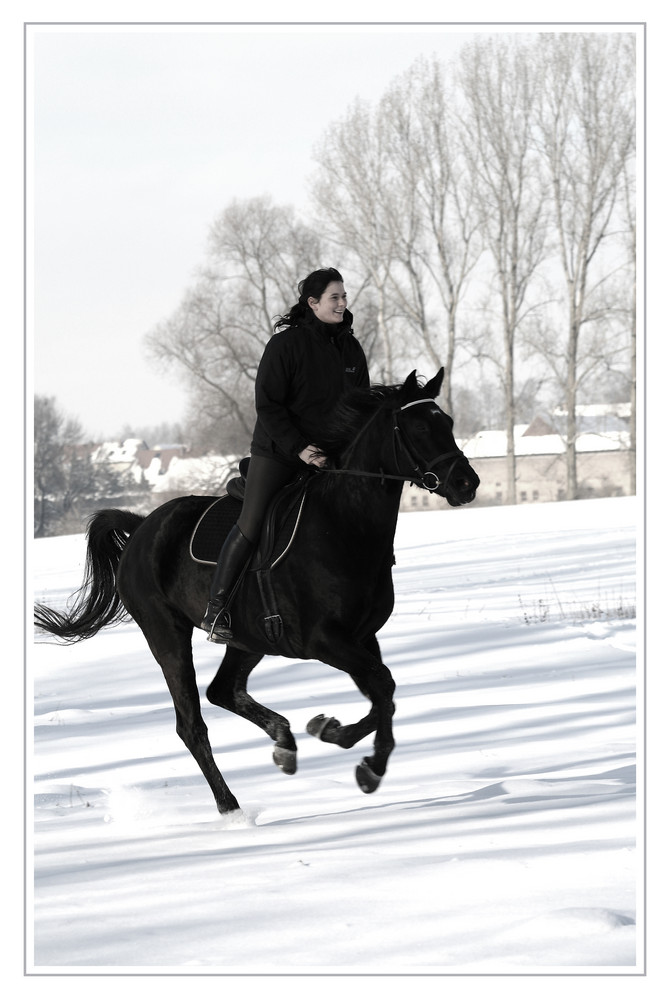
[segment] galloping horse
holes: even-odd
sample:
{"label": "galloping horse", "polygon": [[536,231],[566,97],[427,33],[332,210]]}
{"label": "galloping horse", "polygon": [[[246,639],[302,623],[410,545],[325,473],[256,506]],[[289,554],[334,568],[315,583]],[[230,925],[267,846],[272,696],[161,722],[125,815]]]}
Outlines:
{"label": "galloping horse", "polygon": [[[248,676],[265,654],[278,654],[301,659],[316,659],[348,673],[371,705],[368,715],[349,725],[319,714],[307,726],[309,734],[347,749],[374,732],[373,752],[356,769],[357,782],[365,793],[377,789],[395,744],[392,731],[394,680],[382,659],[376,634],[393,612],[393,544],[403,483],[407,481],[446,498],[453,507],[473,501],[480,481],[453,438],[453,421],[435,402],[443,379],[443,370],[423,387],[413,371],[403,385],[356,390],[344,398],[319,446],[328,458],[323,471],[308,467],[304,511],[288,552],[271,568],[271,592],[282,618],[282,639],[271,639],[261,626],[266,608],[255,572],[244,573],[232,607],[234,637],[206,694],[209,701],[257,724],[274,742],[274,762],[286,773],[295,773],[297,746],[287,719],[256,702],[247,692]],[[176,731],[196,760],[213,793],[220,814],[240,808],[215,763],[202,714],[193,661],[192,636],[206,606],[213,568],[193,560],[189,546],[193,530],[214,497],[188,496],[169,501],[145,517],[123,510],[100,510],[89,520],[85,578],[72,610],[66,615],[40,605],[36,609],[36,626],[68,642],[79,641],[130,616],[136,621],[162,670],[176,709]]]}

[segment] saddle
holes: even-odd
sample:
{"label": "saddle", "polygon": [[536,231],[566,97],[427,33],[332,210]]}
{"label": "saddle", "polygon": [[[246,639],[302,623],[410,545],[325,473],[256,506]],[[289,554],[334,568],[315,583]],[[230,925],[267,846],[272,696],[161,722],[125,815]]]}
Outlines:
{"label": "saddle", "polygon": [[[311,474],[307,471],[280,490],[270,504],[264,522],[259,543],[242,576],[249,572],[255,574],[264,606],[264,626],[266,637],[273,643],[279,642],[283,632],[282,619],[278,611],[271,579],[272,570],[286,557],[294,541],[303,511]],[[215,499],[206,509],[195,526],[190,541],[190,555],[194,561],[214,566],[217,561],[223,542],[240,515],[245,488],[245,480],[249,459],[244,459],[240,464],[240,476],[227,484],[227,495]]]}

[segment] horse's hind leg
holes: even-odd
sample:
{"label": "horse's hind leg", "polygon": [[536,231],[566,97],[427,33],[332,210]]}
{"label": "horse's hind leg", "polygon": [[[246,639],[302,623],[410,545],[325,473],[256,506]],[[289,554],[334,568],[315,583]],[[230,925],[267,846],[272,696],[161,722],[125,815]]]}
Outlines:
{"label": "horse's hind leg", "polygon": [[214,760],[207,729],[203,719],[192,654],[192,624],[188,622],[178,623],[171,617],[164,616],[160,619],[152,615],[150,633],[142,627],[149,646],[163,673],[173,701],[176,717],[176,731],[196,761],[213,793],[219,812],[223,814],[240,809],[239,804],[227,785]]}
{"label": "horse's hind leg", "polygon": [[297,746],[287,719],[257,702],[247,691],[248,676],[264,655],[241,650],[229,645],[216,675],[207,689],[207,697],[210,702],[244,718],[261,728],[274,742],[273,761],[287,774],[295,774],[297,767]]}

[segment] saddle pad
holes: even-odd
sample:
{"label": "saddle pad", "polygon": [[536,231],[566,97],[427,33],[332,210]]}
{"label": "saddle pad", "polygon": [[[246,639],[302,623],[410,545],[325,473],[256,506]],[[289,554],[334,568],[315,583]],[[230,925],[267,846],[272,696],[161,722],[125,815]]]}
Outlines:
{"label": "saddle pad", "polygon": [[191,538],[190,547],[190,554],[194,561],[215,565],[223,543],[241,513],[242,505],[241,501],[231,496],[226,495],[215,500],[203,513],[196,525]]}
{"label": "saddle pad", "polygon": [[[305,484],[298,482],[285,488],[270,507],[258,549],[255,556],[255,566],[268,568],[267,563],[274,564],[282,558],[289,546],[302,512],[305,498]],[[242,501],[231,495],[226,495],[213,501],[201,516],[194,529],[190,543],[190,556],[197,562],[215,565],[223,543],[241,513]]]}

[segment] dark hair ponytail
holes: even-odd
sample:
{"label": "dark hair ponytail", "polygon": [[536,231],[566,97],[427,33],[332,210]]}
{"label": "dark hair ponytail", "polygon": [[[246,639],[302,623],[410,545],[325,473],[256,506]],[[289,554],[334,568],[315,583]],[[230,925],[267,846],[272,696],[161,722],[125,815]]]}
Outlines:
{"label": "dark hair ponytail", "polygon": [[334,268],[321,268],[312,272],[298,284],[299,300],[286,314],[278,318],[273,327],[274,331],[280,328],[296,326],[313,316],[312,310],[308,303],[309,298],[320,299],[323,293],[331,282],[343,281],[341,274]]}

